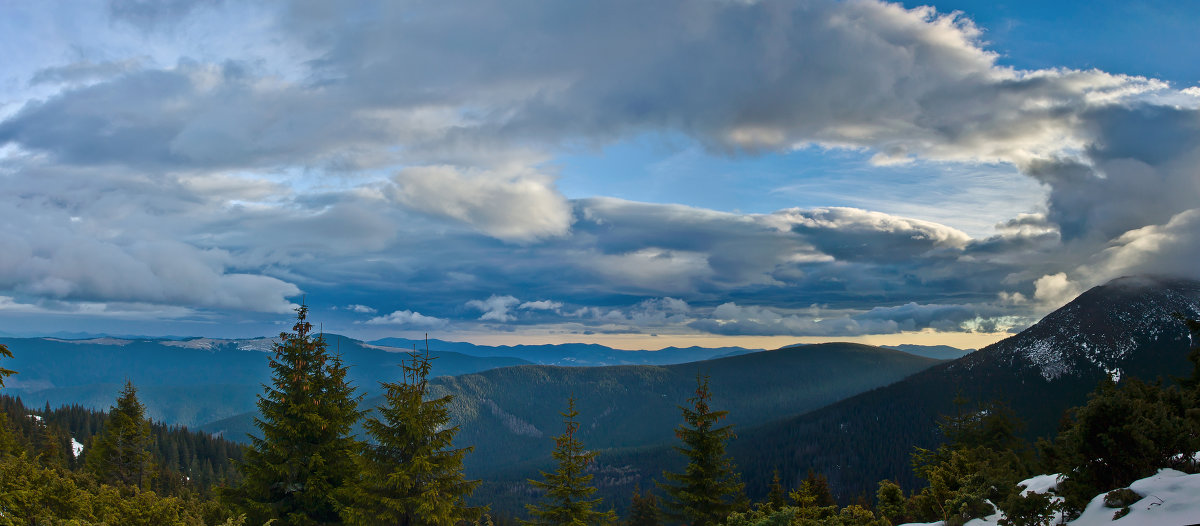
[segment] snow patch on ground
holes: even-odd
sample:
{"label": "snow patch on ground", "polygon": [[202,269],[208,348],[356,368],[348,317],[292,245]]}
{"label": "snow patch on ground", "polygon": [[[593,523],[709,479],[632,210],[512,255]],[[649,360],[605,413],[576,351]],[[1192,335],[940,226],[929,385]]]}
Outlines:
{"label": "snow patch on ground", "polygon": [[1144,497],[1130,506],[1131,513],[1113,522],[1112,517],[1117,510],[1103,506],[1104,495],[1099,495],[1090,502],[1081,516],[1068,524],[1079,526],[1096,526],[1113,524],[1123,526],[1146,526],[1200,524],[1200,474],[1189,475],[1172,469],[1162,469],[1156,475],[1136,481],[1129,488]]}
{"label": "snow patch on ground", "polygon": [[1023,497],[1031,493],[1046,493],[1052,490],[1057,490],[1061,475],[1057,474],[1051,474],[1049,475],[1039,475],[1018,483],[1019,486],[1024,486],[1025,488],[1022,492]]}
{"label": "snow patch on ground", "polygon": [[[1112,517],[1118,510],[1104,506],[1104,493],[1096,496],[1088,505],[1080,517],[1065,524],[1073,526],[1164,526],[1200,524],[1200,474],[1188,474],[1172,469],[1162,469],[1157,474],[1134,482],[1128,487],[1144,497],[1130,506],[1130,513],[1115,522]],[[1025,492],[1045,492],[1057,487],[1059,475],[1040,475],[1021,482],[1026,488]],[[998,512],[987,517],[966,522],[966,526],[993,526],[1004,516]],[[944,526],[944,520],[927,523],[910,523],[901,526]],[[1057,519],[1052,524],[1060,524],[1061,520]]]}

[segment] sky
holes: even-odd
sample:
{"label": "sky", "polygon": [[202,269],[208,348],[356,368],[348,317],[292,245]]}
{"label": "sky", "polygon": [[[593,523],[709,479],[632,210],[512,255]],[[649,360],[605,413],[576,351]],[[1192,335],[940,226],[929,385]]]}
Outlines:
{"label": "sky", "polygon": [[420,335],[480,343],[598,342],[624,348],[706,345],[771,346],[829,340],[983,346],[1029,325],[1091,286],[1131,273],[1200,278],[1200,47],[1193,45],[1200,9],[1196,2],[917,2],[765,0],[443,1],[211,1],[0,2],[0,256],[0,333],[20,336],[79,333],[228,337],[272,336],[289,326],[301,301],[324,330],[366,339]]}

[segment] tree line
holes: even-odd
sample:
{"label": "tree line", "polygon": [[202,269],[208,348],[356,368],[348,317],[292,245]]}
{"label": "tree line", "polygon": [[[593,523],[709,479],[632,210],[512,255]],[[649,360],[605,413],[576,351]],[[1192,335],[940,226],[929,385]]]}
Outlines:
{"label": "tree line", "polygon": [[[472,448],[453,446],[457,428],[449,425],[451,396],[429,397],[430,354],[413,351],[401,365],[400,381],[383,383],[385,403],[371,413],[358,408],[362,397],[346,380],[348,366],[329,352],[321,335],[313,333],[303,305],[291,332],[282,333],[271,357],[272,381],[259,398],[258,435],[244,451],[217,439],[175,438],[194,435],[176,429],[173,436],[148,422],[134,386],[128,382],[102,423],[79,414],[52,423],[48,407],[35,424],[18,404],[8,401],[0,415],[0,524],[229,524],[319,525],[323,524],[488,525],[506,521],[467,501],[480,482],[466,479],[461,464]],[[681,470],[667,473],[651,488],[635,488],[628,514],[623,521],[595,495],[593,468],[596,454],[578,439],[579,421],[573,398],[566,401],[562,434],[554,437],[554,469],[529,482],[535,496],[522,525],[688,524],[693,526],[858,525],[869,526],[942,520],[953,526],[1003,510],[1003,525],[1049,524],[1057,512],[1076,517],[1094,496],[1105,491],[1117,517],[1139,498],[1125,487],[1165,466],[1196,473],[1200,438],[1200,346],[1193,346],[1189,358],[1195,367],[1191,376],[1169,386],[1132,379],[1103,381],[1085,405],[1068,412],[1057,436],[1030,446],[1020,435],[1021,420],[1002,403],[956,400],[957,411],[939,422],[945,443],[933,450],[917,449],[912,456],[913,470],[927,485],[908,493],[895,481],[881,480],[873,499],[866,496],[840,507],[823,475],[811,471],[797,488],[785,487],[776,471],[764,499],[753,503],[726,449],[734,429],[721,423],[728,413],[712,407],[708,378],[698,376],[695,393],[682,408],[676,450],[687,462]],[[1056,496],[1024,492],[1017,483],[1035,472],[1063,473]],[[80,460],[66,453],[78,431],[96,430]],[[1200,322],[1185,320],[1195,342],[1200,342]],[[350,431],[361,419],[366,436],[361,440]],[[217,467],[211,459],[222,455],[233,461]],[[0,387],[12,371],[0,367]],[[2,345],[0,356],[12,357]]]}

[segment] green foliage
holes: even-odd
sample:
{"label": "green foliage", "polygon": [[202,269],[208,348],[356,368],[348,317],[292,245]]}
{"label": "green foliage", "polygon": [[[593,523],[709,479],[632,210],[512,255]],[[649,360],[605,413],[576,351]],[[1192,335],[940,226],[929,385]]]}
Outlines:
{"label": "green foliage", "polygon": [[565,432],[555,438],[556,447],[553,456],[559,466],[554,473],[542,472],[543,481],[529,480],[530,484],[545,492],[542,504],[526,506],[532,518],[521,523],[532,526],[570,525],[575,526],[612,524],[616,522],[616,514],[611,511],[602,512],[594,509],[602,502],[600,498],[589,498],[597,489],[590,484],[594,475],[585,473],[587,467],[595,458],[597,452],[585,450],[582,443],[576,436],[579,426],[574,398],[568,398],[568,410],[562,413]]}
{"label": "green foliage", "polygon": [[1143,498],[1143,496],[1134,491],[1129,488],[1120,488],[1107,493],[1104,498],[1104,506],[1111,508],[1120,508],[1127,507]]}
{"label": "green foliage", "polygon": [[657,498],[654,494],[649,492],[642,494],[635,487],[632,497],[628,521],[626,522],[627,526],[659,526],[661,523],[661,512],[659,508]]}
{"label": "green foliage", "polygon": [[102,484],[90,475],[73,473],[58,467],[43,467],[23,456],[0,458],[0,524],[112,524],[153,526],[164,525],[181,525],[192,526],[224,524],[230,526],[242,524],[230,515],[215,502],[183,497],[168,497],[126,486],[120,487]]}
{"label": "green foliage", "polygon": [[336,524],[341,522],[340,513],[348,501],[349,486],[359,474],[356,459],[360,446],[350,435],[351,428],[363,413],[356,407],[360,398],[346,380],[347,368],[338,357],[331,357],[321,336],[311,337],[312,324],[306,321],[307,306],[297,308],[297,320],[292,333],[282,333],[270,361],[273,372],[272,385],[267,387],[258,402],[261,418],[256,420],[263,437],[255,438],[240,467],[245,478],[239,487],[225,493],[227,500],[245,512],[250,523],[259,524],[273,519],[285,525]]}
{"label": "green foliage", "polygon": [[1109,508],[1117,508],[1112,520],[1117,520],[1131,512],[1131,505],[1142,499],[1144,497],[1128,488],[1121,488],[1107,493],[1104,498],[1104,505]]}
{"label": "green foliage", "polygon": [[148,472],[151,468],[149,448],[151,439],[149,422],[145,418],[145,407],[137,400],[135,385],[127,381],[119,397],[109,413],[103,431],[92,442],[87,455],[86,467],[104,483],[126,485],[141,488],[146,481]]}
{"label": "green foliage", "polygon": [[1017,491],[1010,493],[999,505],[1005,516],[998,521],[1001,526],[1049,526],[1054,520],[1057,512],[1060,508],[1060,504],[1055,502],[1050,493],[1043,493],[1031,492],[1023,494],[1024,486],[1020,486]]}
{"label": "green foliage", "polygon": [[826,507],[805,507],[786,506],[777,510],[766,507],[760,507],[751,511],[731,513],[723,523],[726,526],[891,526],[887,518],[877,517],[873,512],[859,505],[851,505],[839,510],[836,506]]}
{"label": "green foliage", "polygon": [[1028,448],[1016,433],[1022,425],[1010,409],[999,403],[988,404],[975,411],[963,411],[967,401],[960,396],[956,398],[957,415],[943,417],[940,426],[948,441],[934,451],[916,447],[912,462],[915,473],[930,484],[910,499],[907,509],[917,520],[942,520],[951,526],[960,525],[971,519],[987,516],[994,511],[993,503],[1004,502],[1015,489],[1015,484],[1028,474]]}
{"label": "green foliage", "polygon": [[936,462],[928,462],[927,458],[934,456],[928,450],[918,450],[916,472],[930,484],[912,497],[912,507],[918,520],[943,520],[949,525],[960,525],[969,520],[991,514],[994,508],[986,502],[993,492],[1000,488],[1008,488],[1019,479],[996,465],[993,452],[982,448],[952,449],[936,456],[945,458]]}
{"label": "green foliage", "polygon": [[768,492],[767,505],[776,510],[781,509],[786,505],[786,500],[787,493],[782,484],[779,471],[775,469],[773,476]]}
{"label": "green foliage", "polygon": [[838,505],[832,494],[828,482],[825,476],[810,469],[807,475],[797,490],[790,492],[789,496],[796,505],[801,508],[816,507],[829,507]]}
{"label": "green foliage", "polygon": [[409,362],[403,363],[403,382],[384,384],[386,404],[376,409],[377,415],[367,419],[364,426],[373,442],[364,447],[362,480],[355,489],[351,505],[346,511],[348,522],[358,524],[399,524],[411,526],[452,526],[460,522],[478,519],[483,509],[467,507],[464,501],[479,481],[466,481],[462,471],[463,457],[471,448],[451,448],[457,428],[448,426],[450,416],[448,407],[453,397],[449,395],[426,401],[431,360],[427,351],[423,356],[413,351]]}
{"label": "green foliage", "polygon": [[[16,371],[0,367],[0,388],[4,388],[4,378],[11,375],[16,374]],[[10,350],[4,344],[0,344],[0,357],[12,358],[13,356]]]}
{"label": "green foliage", "polygon": [[895,524],[908,523],[911,516],[908,510],[907,500],[901,487],[894,482],[886,479],[880,481],[876,496],[876,508],[880,516]]}
{"label": "green foliage", "polygon": [[730,425],[717,427],[717,423],[727,415],[727,411],[715,411],[709,405],[711,397],[707,377],[697,377],[697,387],[694,396],[688,400],[693,407],[680,407],[685,423],[676,428],[676,435],[683,444],[674,448],[688,459],[688,463],[682,473],[664,472],[664,477],[671,483],[659,485],[667,495],[668,517],[695,526],[707,526],[721,523],[732,511],[744,506],[743,484],[725,450],[727,441],[734,436]]}
{"label": "green foliage", "polygon": [[1158,384],[1149,384],[1136,379],[1128,379],[1118,385],[1110,380],[1103,380],[1087,404],[1072,411],[1069,424],[1050,445],[1042,444],[1056,464],[1056,470],[1068,476],[1060,486],[1069,512],[1077,516],[1095,494],[1114,488],[1124,487],[1136,480],[1151,475],[1163,467],[1190,469],[1190,454],[1200,449],[1200,417],[1195,394],[1175,387],[1164,388]]}

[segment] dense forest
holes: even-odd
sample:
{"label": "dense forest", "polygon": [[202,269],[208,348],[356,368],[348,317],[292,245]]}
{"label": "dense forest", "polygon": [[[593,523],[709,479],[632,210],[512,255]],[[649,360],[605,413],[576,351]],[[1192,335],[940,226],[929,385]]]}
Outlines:
{"label": "dense forest", "polygon": [[[814,470],[798,481],[759,474],[746,481],[726,448],[735,434],[705,375],[696,375],[693,393],[678,410],[676,461],[658,478],[638,482],[620,511],[596,491],[612,473],[595,461],[598,453],[581,439],[581,415],[573,399],[562,401],[561,434],[546,439],[553,447],[553,463],[508,495],[526,506],[523,513],[510,513],[511,507],[478,505],[481,482],[465,477],[462,465],[473,449],[455,444],[457,428],[449,425],[454,396],[434,390],[430,382],[431,356],[413,351],[398,382],[383,383],[383,401],[375,411],[363,411],[363,398],[347,380],[347,366],[312,329],[302,305],[293,332],[282,334],[271,359],[272,381],[258,400],[260,435],[248,446],[148,421],[134,385],[128,381],[105,414],[76,407],[32,409],[7,396],[0,400],[0,524],[437,524],[565,524],[818,525],[880,525],[941,520],[954,525],[1001,510],[1007,515],[1002,524],[1046,524],[1058,510],[1077,516],[1092,497],[1169,467],[1194,474],[1200,467],[1192,453],[1200,450],[1200,345],[1190,349],[1191,374],[1171,384],[1104,378],[1085,403],[1064,415],[1055,438],[1029,444],[1019,415],[1002,402],[958,398],[937,427],[942,445],[910,453],[916,485],[881,479],[872,491],[838,502],[824,473]],[[1064,473],[1056,499],[1045,493],[1023,493],[1016,483],[1035,473]],[[1140,497],[1126,489],[1108,493],[1117,517]],[[1194,342],[1200,342],[1200,322],[1186,320]],[[0,368],[0,386],[16,371]],[[12,358],[12,351],[0,345],[0,357]]]}

